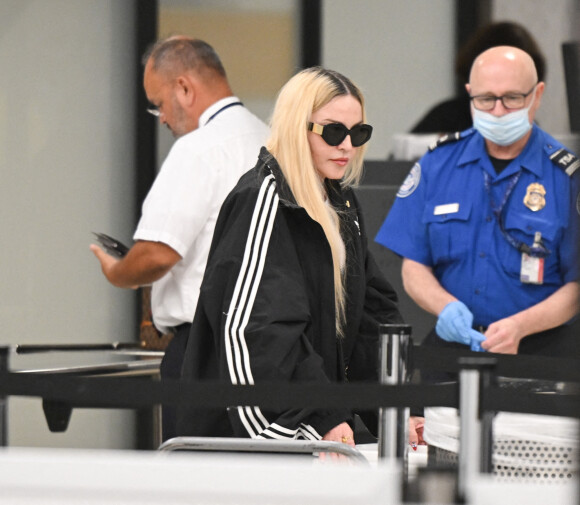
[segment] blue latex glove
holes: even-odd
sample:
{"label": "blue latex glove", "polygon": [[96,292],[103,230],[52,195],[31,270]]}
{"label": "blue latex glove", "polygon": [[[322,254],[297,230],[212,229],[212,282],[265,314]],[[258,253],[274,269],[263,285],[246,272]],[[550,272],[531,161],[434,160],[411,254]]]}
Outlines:
{"label": "blue latex glove", "polygon": [[481,346],[481,342],[485,341],[485,336],[481,333],[471,328],[469,332],[470,340],[470,347],[472,351],[479,352],[487,352]]}
{"label": "blue latex glove", "polygon": [[436,333],[443,339],[450,342],[457,342],[466,345],[471,345],[471,334],[473,319],[473,315],[464,303],[459,301],[455,301],[447,304],[439,315],[436,325]]}

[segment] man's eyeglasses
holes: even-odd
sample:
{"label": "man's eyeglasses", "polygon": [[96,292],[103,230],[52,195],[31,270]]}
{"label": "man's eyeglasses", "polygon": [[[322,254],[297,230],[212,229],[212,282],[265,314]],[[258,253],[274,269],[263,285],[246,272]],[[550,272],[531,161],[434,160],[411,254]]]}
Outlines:
{"label": "man's eyeglasses", "polygon": [[470,96],[470,98],[473,103],[475,108],[479,110],[486,111],[492,110],[495,106],[496,101],[500,100],[506,109],[519,109],[524,107],[526,98],[535,90],[537,83],[526,93],[510,93],[501,96],[487,95]]}
{"label": "man's eyeglasses", "polygon": [[337,146],[343,142],[347,135],[350,135],[351,139],[351,143],[353,147],[358,147],[366,143],[371,138],[373,127],[367,124],[360,124],[355,126],[349,130],[346,126],[340,123],[333,123],[325,125],[321,125],[310,122],[308,125],[308,130],[320,135],[327,144],[331,146]]}
{"label": "man's eyeglasses", "polygon": [[146,109],[147,112],[156,117],[160,117],[162,114],[162,113],[159,109],[154,107],[151,107]]}

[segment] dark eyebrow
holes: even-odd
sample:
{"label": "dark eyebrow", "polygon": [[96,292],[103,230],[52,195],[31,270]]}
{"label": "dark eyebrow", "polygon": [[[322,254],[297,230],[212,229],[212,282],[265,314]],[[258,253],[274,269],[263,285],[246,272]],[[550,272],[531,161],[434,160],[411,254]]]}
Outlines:
{"label": "dark eyebrow", "polygon": [[[342,121],[340,121],[332,119],[325,119],[321,121],[325,121],[324,122],[328,121],[329,122],[325,124],[340,124],[346,126]],[[356,126],[360,124],[364,124],[362,120],[352,125],[355,126]]]}

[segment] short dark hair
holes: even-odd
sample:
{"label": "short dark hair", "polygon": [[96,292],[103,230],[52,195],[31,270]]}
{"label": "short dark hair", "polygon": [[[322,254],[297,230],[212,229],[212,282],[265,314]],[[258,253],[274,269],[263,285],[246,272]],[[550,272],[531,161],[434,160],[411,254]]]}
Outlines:
{"label": "short dark hair", "polygon": [[478,29],[468,40],[458,52],[455,61],[455,70],[457,74],[464,83],[468,83],[472,65],[477,56],[488,49],[498,46],[512,46],[521,49],[530,55],[534,62],[538,76],[538,81],[544,81],[547,73],[547,67],[545,58],[533,36],[523,26],[513,22],[504,21],[488,24]]}
{"label": "short dark hair", "polygon": [[191,38],[183,36],[173,36],[156,42],[148,52],[144,55],[144,63],[151,61],[153,71],[171,74],[192,70],[200,74],[209,72],[220,76],[226,79],[226,73],[219,57],[213,47],[203,40]]}

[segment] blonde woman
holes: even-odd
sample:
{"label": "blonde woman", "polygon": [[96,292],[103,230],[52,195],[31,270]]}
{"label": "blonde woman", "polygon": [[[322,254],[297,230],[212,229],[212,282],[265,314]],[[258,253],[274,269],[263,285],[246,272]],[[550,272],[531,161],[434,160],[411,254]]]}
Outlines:
{"label": "blonde woman", "polygon": [[[360,179],[366,142],[370,139],[373,128],[365,123],[364,100],[358,88],[340,73],[316,67],[298,72],[281,90],[274,109],[267,148],[262,148],[256,167],[244,175],[224,203],[219,216],[184,361],[183,379],[189,381],[216,379],[238,384],[253,384],[266,381],[337,382],[377,379],[378,323],[401,322],[394,291],[380,273],[368,251],[364,223],[352,187]],[[185,406],[179,409],[179,435],[222,436],[286,439],[321,439],[354,445],[352,410],[297,409],[270,411],[256,407],[230,408],[228,412],[195,410]],[[373,431],[377,421],[363,415]]]}

